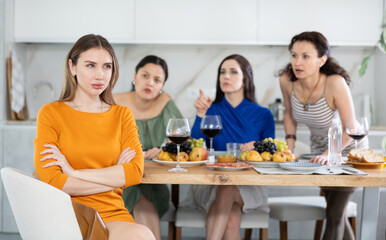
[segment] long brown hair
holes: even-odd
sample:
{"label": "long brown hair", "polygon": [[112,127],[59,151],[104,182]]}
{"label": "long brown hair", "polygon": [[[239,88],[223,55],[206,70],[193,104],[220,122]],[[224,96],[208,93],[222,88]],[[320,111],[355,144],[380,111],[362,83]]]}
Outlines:
{"label": "long brown hair", "polygon": [[[332,75],[337,74],[343,77],[349,86],[351,82],[351,79],[349,75],[337,62],[334,58],[330,57],[330,46],[326,38],[320,33],[315,31],[309,32],[303,32],[293,37],[288,47],[288,49],[291,53],[294,43],[300,41],[305,41],[309,42],[314,45],[314,46],[317,51],[319,58],[325,55],[327,56],[327,60],[324,65],[320,68],[320,72],[325,74],[328,76]],[[291,81],[296,81],[297,79],[293,71],[291,63],[289,63],[284,68],[279,71],[278,75],[280,76],[285,73],[289,75]]]}
{"label": "long brown hair", "polygon": [[220,77],[222,64],[226,61],[232,59],[238,62],[239,65],[243,73],[244,93],[244,97],[248,99],[248,100],[257,104],[257,101],[255,95],[255,88],[253,80],[253,75],[252,68],[250,64],[247,59],[242,56],[237,54],[233,54],[225,58],[220,64],[218,70],[217,80],[216,87],[216,96],[214,102],[215,103],[221,102],[221,101],[224,96],[224,92],[221,90],[220,85]]}
{"label": "long brown hair", "polygon": [[118,79],[119,75],[119,67],[116,55],[113,48],[109,42],[103,37],[99,35],[91,34],[87,34],[89,35],[82,36],[73,46],[67,55],[65,63],[65,77],[62,90],[59,101],[70,101],[74,99],[75,95],[75,91],[77,87],[77,80],[76,76],[72,76],[68,61],[70,58],[74,66],[76,65],[80,54],[92,48],[102,48],[109,52],[112,58],[113,62],[112,71],[112,75],[109,84],[99,97],[104,102],[111,105],[115,104],[112,93],[112,90],[116,83]]}

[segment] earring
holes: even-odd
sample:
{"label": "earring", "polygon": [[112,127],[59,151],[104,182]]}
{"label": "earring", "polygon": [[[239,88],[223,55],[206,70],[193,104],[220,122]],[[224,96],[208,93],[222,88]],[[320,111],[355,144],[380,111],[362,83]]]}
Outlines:
{"label": "earring", "polygon": [[163,92],[162,88],[160,91],[160,94],[164,93]]}
{"label": "earring", "polygon": [[132,84],[135,85],[135,81],[133,80]]}

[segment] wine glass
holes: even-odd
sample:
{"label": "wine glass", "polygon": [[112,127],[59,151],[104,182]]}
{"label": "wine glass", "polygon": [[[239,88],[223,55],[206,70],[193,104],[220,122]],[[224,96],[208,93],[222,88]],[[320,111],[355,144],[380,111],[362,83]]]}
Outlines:
{"label": "wine glass", "polygon": [[369,126],[368,121],[366,117],[361,117],[358,121],[355,117],[351,117],[348,121],[346,125],[346,132],[350,137],[354,139],[355,143],[355,149],[357,149],[357,141],[360,140],[366,136],[368,132],[369,128]]}
{"label": "wine glass", "polygon": [[208,137],[210,140],[210,148],[209,152],[210,156],[214,156],[213,142],[213,138],[219,134],[221,132],[222,128],[222,124],[220,116],[216,115],[206,115],[202,118],[200,128],[204,135]]}
{"label": "wine glass", "polygon": [[168,124],[166,130],[166,135],[169,140],[177,145],[177,164],[175,168],[169,169],[170,172],[186,172],[187,170],[180,167],[180,145],[186,141],[190,136],[191,130],[190,131],[190,126],[187,118],[173,118],[169,119]]}

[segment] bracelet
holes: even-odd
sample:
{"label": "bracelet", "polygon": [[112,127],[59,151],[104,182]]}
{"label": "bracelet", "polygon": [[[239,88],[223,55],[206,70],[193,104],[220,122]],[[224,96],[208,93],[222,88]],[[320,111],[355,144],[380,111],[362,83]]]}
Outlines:
{"label": "bracelet", "polygon": [[294,134],[287,134],[286,136],[286,140],[289,139],[294,139],[296,142],[296,135]]}

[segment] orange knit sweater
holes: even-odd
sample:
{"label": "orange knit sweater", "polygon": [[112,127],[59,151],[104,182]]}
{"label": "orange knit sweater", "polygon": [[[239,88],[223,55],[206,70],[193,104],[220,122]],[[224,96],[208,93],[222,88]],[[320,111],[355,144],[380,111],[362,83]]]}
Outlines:
{"label": "orange knit sweater", "polygon": [[[126,107],[116,105],[112,105],[109,111],[102,113],[90,113],[80,112],[71,108],[62,102],[53,102],[42,107],[38,114],[36,138],[34,141],[34,155],[35,169],[40,179],[41,180],[61,190],[67,180],[68,176],[62,172],[60,166],[54,166],[46,168],[41,168],[51,160],[41,162],[40,160],[43,156],[39,153],[46,149],[43,144],[51,144],[56,145],[74,169],[90,169],[103,168],[115,165],[121,152],[128,147],[136,150],[136,156],[128,163],[123,164],[126,182],[125,187],[133,185],[139,184],[143,176],[144,159],[134,117],[130,110]],[[98,211],[104,221],[125,221],[134,222],[134,220],[125,207],[121,197],[123,188],[117,188],[115,190],[92,195],[82,196],[74,196],[73,199]]]}

